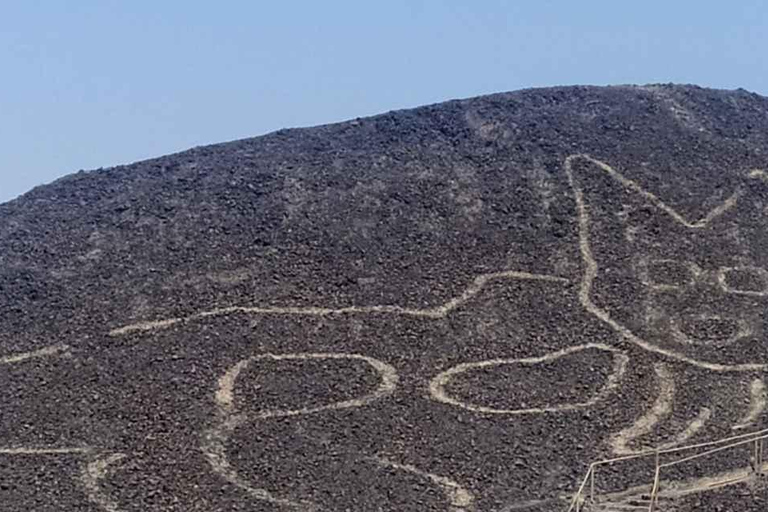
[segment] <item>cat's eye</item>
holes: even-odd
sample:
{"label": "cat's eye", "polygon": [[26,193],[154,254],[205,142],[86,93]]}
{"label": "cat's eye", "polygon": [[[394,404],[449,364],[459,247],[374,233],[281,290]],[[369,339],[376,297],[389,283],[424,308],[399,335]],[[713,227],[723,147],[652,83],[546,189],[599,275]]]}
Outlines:
{"label": "cat's eye", "polygon": [[653,288],[662,290],[667,289],[676,289],[688,286],[694,283],[699,271],[697,266],[691,262],[668,259],[652,259],[645,262],[643,275],[645,284]]}
{"label": "cat's eye", "polygon": [[768,271],[759,267],[754,267],[746,266],[744,267],[724,267],[718,270],[718,282],[723,291],[728,293],[757,296],[768,296]]}

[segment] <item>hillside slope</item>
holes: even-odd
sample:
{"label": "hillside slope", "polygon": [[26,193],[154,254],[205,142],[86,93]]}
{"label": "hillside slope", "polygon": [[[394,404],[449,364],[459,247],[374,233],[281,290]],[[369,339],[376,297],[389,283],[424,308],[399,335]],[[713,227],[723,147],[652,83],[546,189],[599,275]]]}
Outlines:
{"label": "hillside slope", "polygon": [[[69,176],[0,207],[0,510],[17,511],[439,510],[444,511],[560,510],[592,461],[655,447],[707,441],[765,427],[768,318],[768,98],[745,92],[661,85],[638,87],[568,87],[503,93],[199,148],[139,163]],[[670,482],[714,476],[748,465],[748,452],[709,457],[669,472]],[[642,463],[609,472],[597,483],[608,492],[648,483],[652,475]],[[758,497],[745,496],[743,510],[763,509]]]}

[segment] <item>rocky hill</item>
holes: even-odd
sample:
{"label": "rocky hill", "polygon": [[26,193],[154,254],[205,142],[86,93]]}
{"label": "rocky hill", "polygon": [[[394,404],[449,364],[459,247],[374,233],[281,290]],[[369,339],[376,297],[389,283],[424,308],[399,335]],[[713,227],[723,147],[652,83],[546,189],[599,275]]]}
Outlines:
{"label": "rocky hill", "polygon": [[[766,428],[766,372],[768,361],[768,99],[745,91],[718,91],[689,86],[541,88],[474,98],[199,148],[135,164],[71,175],[0,206],[0,511],[452,511],[566,511],[591,462],[744,435]],[[754,476],[716,492],[707,489],[761,464],[752,442],[662,469],[663,510],[731,509],[764,511],[766,495]],[[654,476],[655,458],[641,457],[600,468],[595,481],[598,497],[648,493]],[[679,459],[686,451],[663,453],[661,464]]]}

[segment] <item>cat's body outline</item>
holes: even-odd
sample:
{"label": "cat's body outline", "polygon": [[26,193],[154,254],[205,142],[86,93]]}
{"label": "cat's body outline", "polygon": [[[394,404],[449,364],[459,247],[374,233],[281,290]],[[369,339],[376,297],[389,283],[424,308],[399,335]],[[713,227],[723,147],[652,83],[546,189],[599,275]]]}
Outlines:
{"label": "cat's body outline", "polygon": [[[577,159],[583,158],[597,165],[623,185],[642,196],[655,207],[689,229],[699,229],[707,227],[711,222],[731,209],[737,202],[740,194],[738,190],[724,202],[698,221],[690,221],[652,194],[647,192],[634,182],[625,178],[617,171],[603,162],[585,154],[575,154],[566,158],[564,167],[576,204],[579,246],[583,267],[579,292],[580,305],[593,317],[609,327],[623,338],[642,349],[675,361],[690,364],[706,370],[717,372],[752,372],[764,370],[768,365],[755,363],[732,365],[725,365],[696,360],[654,345],[634,333],[611,317],[609,313],[597,306],[591,299],[591,287],[599,271],[598,263],[593,257],[590,245],[590,218],[582,192],[573,176],[572,163]],[[165,329],[178,324],[182,324],[208,318],[238,314],[268,315],[281,314],[301,316],[340,316],[364,314],[385,314],[414,316],[432,319],[445,317],[454,309],[476,295],[488,284],[494,281],[507,279],[541,281],[556,283],[568,283],[568,279],[558,276],[534,274],[523,271],[505,270],[478,275],[460,295],[438,306],[421,309],[406,308],[394,305],[353,307],[331,309],[320,306],[275,308],[253,307],[233,307],[202,311],[186,317],[131,324],[110,331],[109,336],[114,338],[135,332],[148,332]],[[537,411],[542,413],[557,412],[553,409]],[[273,500],[272,495],[264,495],[268,502]],[[451,372],[452,367],[442,373]]]}

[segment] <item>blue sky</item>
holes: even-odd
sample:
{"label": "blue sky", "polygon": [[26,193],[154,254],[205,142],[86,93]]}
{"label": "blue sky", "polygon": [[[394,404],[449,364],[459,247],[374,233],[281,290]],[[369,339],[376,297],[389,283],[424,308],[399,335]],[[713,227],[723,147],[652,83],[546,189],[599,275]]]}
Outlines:
{"label": "blue sky", "polygon": [[596,0],[478,1],[425,0],[349,1],[134,1],[87,0],[67,1],[1,0],[0,17],[0,203],[37,185],[74,171],[126,163],[195,146],[258,135],[286,127],[315,125],[451,99],[522,88],[555,85],[678,82],[721,88],[744,88],[768,96],[768,2],[755,0],[721,1],[697,0],[624,2]]}

